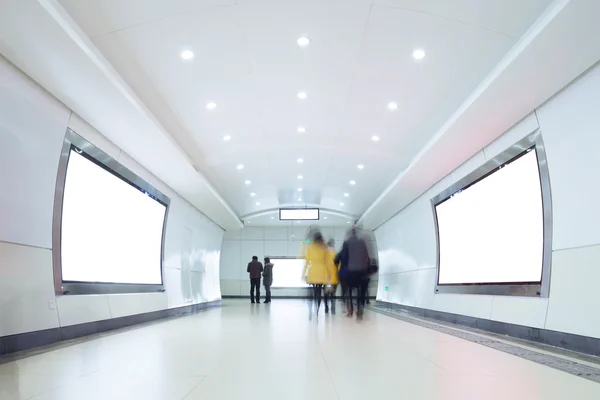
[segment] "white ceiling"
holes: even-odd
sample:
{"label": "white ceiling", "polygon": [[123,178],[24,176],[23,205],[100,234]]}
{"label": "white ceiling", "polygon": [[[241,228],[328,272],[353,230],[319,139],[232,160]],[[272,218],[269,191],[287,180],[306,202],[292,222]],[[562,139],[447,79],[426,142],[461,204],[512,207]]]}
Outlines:
{"label": "white ceiling", "polygon": [[[545,11],[554,9],[581,29],[598,25],[584,19],[600,4],[595,0],[347,0],[334,1],[284,0],[0,0],[4,10],[23,14],[41,6],[105,75],[103,80],[82,76],[78,85],[89,90],[95,85],[113,85],[132,93],[137,110],[110,110],[124,120],[142,107],[145,119],[172,141],[168,146],[155,140],[144,146],[146,129],[118,130],[117,122],[106,124],[107,108],[54,83],[64,65],[46,56],[46,63],[30,64],[41,52],[29,41],[29,53],[14,52],[14,45],[23,41],[15,33],[0,51],[152,171],[152,158],[174,147],[187,167],[196,169],[199,181],[181,177],[165,159],[155,173],[224,227],[236,228],[236,217],[259,224],[271,225],[269,211],[285,205],[313,205],[331,210],[331,225],[360,217],[373,228],[400,209],[408,201],[436,182],[429,181],[463,159],[440,153],[418,188],[401,185],[402,178],[461,107],[525,34],[537,39],[544,31],[526,32]],[[15,29],[37,29],[48,47],[66,39],[21,15],[5,16]],[[550,76],[563,86],[593,63],[593,53],[560,76]],[[529,102],[501,122],[509,126],[531,111]],[[570,38],[583,46],[595,44],[593,36],[583,40],[578,34]],[[413,49],[425,49],[427,56],[419,62],[412,58]],[[91,67],[69,54],[72,69]],[[301,36],[309,36],[311,44],[303,49],[295,42]],[[187,62],[180,57],[182,50],[193,50],[195,57]],[[545,100],[549,94],[541,88],[532,103]],[[399,103],[398,111],[387,110],[390,100]],[[309,94],[304,101],[295,96],[300,90]],[[396,201],[392,189],[407,194]],[[205,107],[209,101],[217,102],[214,111]],[[493,129],[486,140],[503,133]],[[515,91],[524,82],[515,76]],[[74,81],[73,71],[61,72]],[[377,144],[370,139],[374,134],[381,138]],[[306,133],[297,133],[298,126],[306,127]],[[231,135],[231,142],[222,141],[223,135]],[[540,45],[567,45],[545,42]],[[207,203],[206,196],[217,199]]]}

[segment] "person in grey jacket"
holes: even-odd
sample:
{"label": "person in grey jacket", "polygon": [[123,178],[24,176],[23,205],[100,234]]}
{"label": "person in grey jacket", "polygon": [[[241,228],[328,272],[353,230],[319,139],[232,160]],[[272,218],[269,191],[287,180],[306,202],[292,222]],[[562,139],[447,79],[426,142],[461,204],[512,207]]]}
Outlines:
{"label": "person in grey jacket", "polygon": [[273,281],[273,268],[274,264],[271,263],[269,258],[265,256],[264,262],[263,281],[264,287],[265,285],[266,297],[264,303],[271,303],[271,288]]}

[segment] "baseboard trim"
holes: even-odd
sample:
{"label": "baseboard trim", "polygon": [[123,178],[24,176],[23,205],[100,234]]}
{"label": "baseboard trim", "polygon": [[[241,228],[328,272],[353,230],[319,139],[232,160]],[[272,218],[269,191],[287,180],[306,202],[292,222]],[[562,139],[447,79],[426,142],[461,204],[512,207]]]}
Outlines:
{"label": "baseboard trim", "polygon": [[[312,296],[306,295],[302,296],[282,295],[272,295],[271,298],[274,299],[312,299]],[[224,299],[250,299],[250,295],[222,295],[223,300]],[[377,298],[374,296],[369,296],[369,300],[374,300]],[[333,298],[340,300],[343,298],[340,296],[336,296]],[[264,296],[262,294],[260,298],[264,300]]]}
{"label": "baseboard trim", "polygon": [[211,308],[221,306],[221,300],[217,300],[210,302],[196,304],[174,308],[104,320],[37,331],[18,334],[4,337],[0,337],[0,356],[54,344],[59,342],[127,327],[167,318],[189,315]]}
{"label": "baseboard trim", "polygon": [[600,356],[600,339],[596,338],[550,330],[530,327],[480,318],[421,308],[386,302],[377,300],[377,307],[394,311],[399,311],[414,315],[418,317],[427,318],[453,324],[520,339],[590,355],[596,356]]}

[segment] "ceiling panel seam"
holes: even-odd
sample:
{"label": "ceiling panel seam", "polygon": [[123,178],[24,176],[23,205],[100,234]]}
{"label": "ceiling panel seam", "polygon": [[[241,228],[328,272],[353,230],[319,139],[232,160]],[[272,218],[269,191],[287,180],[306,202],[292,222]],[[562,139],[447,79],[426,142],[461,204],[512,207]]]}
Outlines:
{"label": "ceiling panel seam", "polygon": [[506,33],[494,30],[489,28],[458,19],[424,11],[412,9],[406,7],[390,5],[391,4],[378,4],[379,7],[393,9],[425,15],[450,21],[462,24],[474,28],[479,29],[495,34],[509,38],[515,39],[515,37]]}
{"label": "ceiling panel seam", "polygon": [[[377,206],[399,183],[406,174],[415,167],[423,157],[445,134],[450,128],[478,99],[492,84],[519,56],[560,13],[569,3],[572,0],[555,0],[540,16],[506,54],[485,78],[452,115],[437,131],[428,141],[411,161],[406,169],[398,174],[398,175],[392,182],[360,217],[359,223],[363,221]],[[406,205],[399,210],[396,210],[392,213],[396,214],[406,207]],[[384,223],[388,221],[391,217],[385,219]]]}
{"label": "ceiling panel seam", "polygon": [[[169,141],[189,165],[193,167],[193,162],[174,139],[138,97],[135,93],[95,46],[89,37],[83,32],[72,18],[60,4],[55,0],[37,0],[42,7],[67,35],[86,55],[90,60],[102,73],[109,81],[143,117],[147,118],[157,131],[160,134]],[[241,228],[242,225],[237,215],[225,200],[208,181],[204,175],[196,171],[197,176],[201,179],[211,193],[227,211],[238,223]]]}

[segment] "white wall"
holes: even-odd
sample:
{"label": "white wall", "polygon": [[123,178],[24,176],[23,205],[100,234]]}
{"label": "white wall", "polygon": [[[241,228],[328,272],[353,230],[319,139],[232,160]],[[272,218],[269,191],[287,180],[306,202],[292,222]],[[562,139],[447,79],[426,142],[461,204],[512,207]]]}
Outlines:
{"label": "white wall", "polygon": [[[221,252],[221,291],[224,296],[249,296],[250,286],[249,279],[246,269],[248,263],[255,254],[262,263],[263,256],[291,256],[296,257],[302,255],[302,246],[307,235],[308,223],[304,225],[273,227],[246,227],[240,230],[226,232],[223,241]],[[326,227],[320,228],[326,240],[335,239],[337,249],[341,247],[349,227]],[[300,296],[305,295],[306,291],[301,289],[281,289],[273,288],[272,297],[283,296]],[[374,275],[371,285],[370,294],[375,294],[378,279]],[[295,234],[295,240],[290,240],[291,234]]]}
{"label": "white wall", "polygon": [[[219,299],[219,258],[223,232],[219,227],[166,186],[6,60],[0,55],[0,331],[0,337],[8,335],[141,313]],[[54,297],[52,258],[52,218],[57,169],[62,143],[68,126],[156,187],[171,198],[165,245],[165,293],[142,294]],[[182,246],[186,239],[192,244],[186,249]]]}
{"label": "white wall", "polygon": [[[600,166],[598,162],[600,151],[600,67],[596,66],[518,124],[450,174],[398,214],[376,230],[381,266],[377,299],[390,302],[423,308],[600,338],[600,319],[595,317],[595,312],[600,306],[600,292],[596,289],[600,278],[600,180]],[[433,216],[429,201],[434,196],[537,128],[538,122],[545,144],[550,175],[553,205],[553,253],[550,295],[549,299],[472,295],[434,294],[436,258],[436,246]]]}

